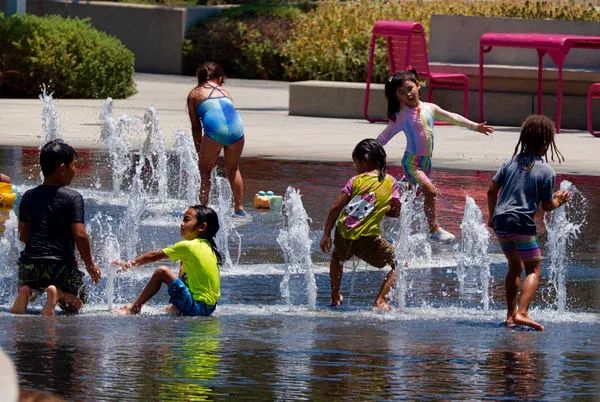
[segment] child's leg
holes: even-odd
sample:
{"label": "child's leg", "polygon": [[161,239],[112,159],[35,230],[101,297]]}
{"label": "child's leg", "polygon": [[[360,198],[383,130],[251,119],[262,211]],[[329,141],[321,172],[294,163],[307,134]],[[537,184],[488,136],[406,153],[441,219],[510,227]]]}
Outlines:
{"label": "child's leg", "polygon": [[339,306],[342,302],[342,298],[340,293],[340,289],[341,281],[343,274],[343,263],[339,259],[334,253],[332,256],[330,264],[330,272],[331,294],[331,306]]}
{"label": "child's leg", "polygon": [[392,268],[389,273],[385,277],[373,306],[377,308],[384,309],[385,311],[389,311],[392,309],[386,301],[386,297],[393,285],[396,279],[395,265],[392,265]]}
{"label": "child's leg", "polygon": [[121,308],[120,312],[124,314],[138,314],[141,310],[142,306],[156,294],[160,289],[163,283],[170,285],[178,276],[166,266],[161,266],[155,270],[147,284],[136,300],[132,303]]}
{"label": "child's leg", "polygon": [[211,173],[216,164],[217,159],[223,147],[221,144],[204,135],[200,146],[199,161],[199,169],[201,178],[200,201],[201,205],[207,205],[211,187]]}
{"label": "child's leg", "polygon": [[505,291],[507,307],[507,312],[506,325],[510,325],[514,324],[514,317],[517,312],[517,298],[520,282],[520,275],[523,269],[523,261],[517,256],[507,257],[509,267],[505,279]]}
{"label": "child's leg", "polygon": [[31,295],[31,289],[26,285],[18,285],[18,292],[13,305],[11,309],[11,313],[16,314],[25,314],[27,309],[28,302]]}
{"label": "child's leg", "polygon": [[243,182],[239,167],[239,162],[243,149],[245,141],[244,136],[240,140],[224,148],[224,163],[226,172],[232,189],[234,200],[234,205],[235,211],[239,210],[243,210]]}
{"label": "child's leg", "polygon": [[519,298],[519,305],[516,313],[514,317],[514,323],[516,324],[529,326],[537,330],[542,331],[544,330],[544,326],[529,318],[528,311],[529,306],[534,296],[540,281],[541,271],[541,261],[530,261],[524,263],[526,275],[522,285],[521,294]]}
{"label": "child's leg", "polygon": [[55,308],[58,302],[58,294],[59,292],[55,285],[50,285],[46,290],[47,297],[46,302],[41,312],[42,315],[53,316],[55,313]]}
{"label": "child's leg", "polygon": [[435,200],[437,193],[435,186],[431,183],[425,174],[421,172],[422,176],[425,176],[426,180],[421,180],[420,186],[423,192],[424,198],[424,210],[426,217],[428,221],[430,232],[435,232],[440,226],[437,222],[436,216],[435,205]]}

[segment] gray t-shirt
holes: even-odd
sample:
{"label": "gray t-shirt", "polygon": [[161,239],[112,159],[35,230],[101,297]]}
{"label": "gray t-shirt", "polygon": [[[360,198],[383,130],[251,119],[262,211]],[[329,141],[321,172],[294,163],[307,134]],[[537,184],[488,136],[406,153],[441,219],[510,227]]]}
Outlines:
{"label": "gray t-shirt", "polygon": [[505,161],[496,174],[493,179],[501,188],[493,218],[494,229],[498,231],[530,235],[536,235],[536,228],[534,216],[541,202],[552,200],[555,178],[555,171],[540,157],[534,157],[533,165],[529,171],[525,168],[531,160],[529,156],[516,156]]}

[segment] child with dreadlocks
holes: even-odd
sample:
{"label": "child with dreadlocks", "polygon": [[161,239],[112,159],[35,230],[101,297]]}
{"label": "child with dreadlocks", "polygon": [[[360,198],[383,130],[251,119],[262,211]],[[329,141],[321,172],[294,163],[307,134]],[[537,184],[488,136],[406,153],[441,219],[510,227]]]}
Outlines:
{"label": "child with dreadlocks", "polygon": [[376,310],[387,311],[391,310],[385,299],[396,277],[395,270],[396,264],[394,247],[381,236],[380,224],[384,216],[398,217],[400,213],[399,189],[396,180],[386,172],[386,153],[380,142],[374,139],[365,139],[358,143],[351,154],[358,174],[350,179],[343,188],[331,208],[327,217],[320,245],[321,251],[329,253],[332,247],[331,232],[336,221],[337,225],[333,242],[333,250],[330,264],[331,306],[338,306],[344,301],[339,289],[343,272],[343,263],[355,255],[369,264],[379,268],[388,265],[392,268],[385,278],[373,306]]}
{"label": "child with dreadlocks", "polygon": [[[512,157],[505,161],[493,178],[488,190],[489,226],[493,228],[508,262],[508,270],[505,280],[505,289],[507,308],[506,325],[524,325],[543,332],[544,327],[528,316],[528,309],[539,284],[541,271],[541,252],[536,234],[535,214],[541,204],[544,211],[552,211],[570,200],[570,193],[566,191],[553,192],[555,181],[555,172],[548,164],[547,153],[550,149],[552,161],[556,155],[559,163],[565,159],[558,150],[554,141],[555,129],[553,122],[547,116],[531,115],[523,123],[519,139]],[[522,284],[520,298],[518,294],[521,273],[525,269],[525,278]]]}

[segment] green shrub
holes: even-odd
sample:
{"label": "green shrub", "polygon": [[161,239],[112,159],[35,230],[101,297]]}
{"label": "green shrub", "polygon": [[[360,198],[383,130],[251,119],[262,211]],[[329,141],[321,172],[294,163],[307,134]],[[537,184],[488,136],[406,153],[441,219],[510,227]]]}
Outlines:
{"label": "green shrub", "polygon": [[126,97],[135,93],[135,85],[133,80],[134,66],[134,56],[119,40],[93,28],[88,20],[68,19],[57,16],[40,17],[31,15],[5,17],[0,14],[0,96],[38,96],[42,84],[48,85],[57,97],[66,98],[103,98],[109,96],[116,98]]}
{"label": "green shrub", "polygon": [[274,79],[285,79],[284,66],[287,62],[282,50],[295,20],[302,14],[303,5],[293,5],[253,4],[230,9],[193,28],[188,32],[183,48],[183,69],[185,74],[194,74],[196,67],[206,61],[215,61],[222,65],[228,75],[243,78]]}
{"label": "green shrub", "polygon": [[[600,12],[591,5],[571,2],[521,1],[512,0],[490,1],[425,1],[413,0],[395,1],[373,0],[355,0],[342,2],[333,0],[324,0],[313,10],[297,18],[289,39],[282,50],[286,62],[285,75],[288,80],[302,80],[307,79],[353,81],[361,82],[365,80],[368,57],[368,46],[372,28],[377,19],[420,21],[428,33],[431,15],[436,14],[499,17],[515,17],[535,19],[552,19],[594,21],[600,21]],[[375,58],[374,81],[383,82],[387,74],[386,54],[385,47],[377,44]]]}

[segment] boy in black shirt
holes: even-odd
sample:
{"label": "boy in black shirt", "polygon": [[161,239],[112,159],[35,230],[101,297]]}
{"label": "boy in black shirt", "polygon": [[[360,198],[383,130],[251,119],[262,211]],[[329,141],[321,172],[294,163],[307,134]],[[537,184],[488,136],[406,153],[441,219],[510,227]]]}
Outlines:
{"label": "boy in black shirt", "polygon": [[100,269],[93,263],[89,240],[84,221],[84,203],[81,194],[65,187],[71,183],[76,173],[75,162],[76,153],[72,147],[58,139],[49,142],[43,146],[40,155],[40,164],[44,179],[43,184],[25,192],[20,202],[18,230],[20,240],[25,243],[25,248],[21,253],[18,263],[19,269],[18,293],[11,311],[16,314],[22,314],[26,312],[28,302],[33,292],[46,289],[47,301],[41,312],[45,315],[53,315],[57,303],[67,313],[77,313],[85,301],[85,289],[82,279],[84,275],[77,267],[74,250],[76,246],[94,283],[98,282],[101,276]]}

